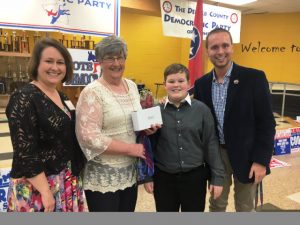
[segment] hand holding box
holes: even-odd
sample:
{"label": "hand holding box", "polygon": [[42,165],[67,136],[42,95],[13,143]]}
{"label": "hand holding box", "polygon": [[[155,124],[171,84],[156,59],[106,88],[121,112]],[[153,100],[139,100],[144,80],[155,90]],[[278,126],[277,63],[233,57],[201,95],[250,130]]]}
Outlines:
{"label": "hand holding box", "polygon": [[159,106],[154,106],[156,107],[153,107],[141,110],[134,112],[132,112],[132,118],[134,130],[137,131],[144,130],[150,128],[152,124],[162,124],[162,118],[160,108]]}

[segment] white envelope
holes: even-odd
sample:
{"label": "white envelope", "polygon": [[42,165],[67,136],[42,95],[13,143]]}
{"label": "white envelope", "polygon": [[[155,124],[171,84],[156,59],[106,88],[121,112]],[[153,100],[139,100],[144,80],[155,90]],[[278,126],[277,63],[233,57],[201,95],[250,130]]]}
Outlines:
{"label": "white envelope", "polygon": [[132,118],[134,130],[137,131],[143,130],[151,127],[152,124],[162,124],[162,118],[160,108],[159,106],[154,106],[156,107],[153,107],[141,110],[134,112],[132,112]]}

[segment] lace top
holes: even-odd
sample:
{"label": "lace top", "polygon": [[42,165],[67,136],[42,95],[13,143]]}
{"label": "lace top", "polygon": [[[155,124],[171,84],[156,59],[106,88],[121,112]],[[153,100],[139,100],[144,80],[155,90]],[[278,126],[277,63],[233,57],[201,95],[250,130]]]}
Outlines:
{"label": "lace top", "polygon": [[105,151],[113,139],[122,141],[128,143],[136,143],[136,137],[133,128],[131,116],[131,112],[141,109],[140,103],[140,99],[136,85],[132,81],[125,79],[125,82],[128,86],[129,91],[125,94],[112,93],[111,91],[98,81],[95,81],[85,87],[81,93],[76,108],[76,134],[80,145],[88,161],[84,171],[84,189],[89,190],[103,192],[113,192],[124,189],[131,186],[136,183],[136,170],[135,168],[136,158],[123,155],[115,155],[105,154]]}
{"label": "lace top", "polygon": [[[33,177],[45,171],[46,176],[57,174],[66,167],[68,161],[71,160],[71,156],[73,149],[72,126],[70,117],[36,86],[32,84],[28,84],[11,95],[9,103],[6,109],[6,114],[8,119],[14,153],[11,174],[11,178],[19,178],[24,177],[28,178]],[[59,93],[63,103],[68,98],[61,93]]]}

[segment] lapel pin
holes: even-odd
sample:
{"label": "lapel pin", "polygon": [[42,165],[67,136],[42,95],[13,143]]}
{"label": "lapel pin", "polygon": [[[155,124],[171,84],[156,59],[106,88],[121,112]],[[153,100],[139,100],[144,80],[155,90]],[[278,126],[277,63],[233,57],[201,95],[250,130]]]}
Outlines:
{"label": "lapel pin", "polygon": [[239,80],[234,80],[233,82],[234,84],[238,84],[239,82]]}

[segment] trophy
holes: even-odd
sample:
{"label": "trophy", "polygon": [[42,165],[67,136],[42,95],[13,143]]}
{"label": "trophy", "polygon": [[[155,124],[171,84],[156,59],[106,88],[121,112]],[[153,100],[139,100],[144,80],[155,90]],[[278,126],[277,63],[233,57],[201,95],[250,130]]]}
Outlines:
{"label": "trophy", "polygon": [[29,53],[29,38],[27,34],[27,37],[24,30],[23,32],[20,43],[21,47],[20,48],[22,53]]}
{"label": "trophy", "polygon": [[77,48],[77,43],[76,45],[77,42],[76,37],[77,36],[73,35],[73,40],[71,40],[71,48]]}
{"label": "trophy", "polygon": [[29,82],[30,81],[30,77],[28,71],[28,65],[26,65],[25,73],[23,79],[24,77],[24,82]]}
{"label": "trophy", "polygon": [[34,35],[34,45],[41,37],[41,36],[37,30]]}
{"label": "trophy", "polygon": [[64,34],[62,34],[62,38],[58,40],[67,48],[69,47],[68,44],[68,40],[66,39],[65,38]]}
{"label": "trophy", "polygon": [[86,48],[85,43],[85,35],[82,35],[80,41],[80,47],[81,49],[85,49]]}
{"label": "trophy", "polygon": [[19,81],[18,80],[17,73],[14,71],[12,75],[13,82]]}
{"label": "trophy", "polygon": [[23,78],[22,67],[20,63],[19,66],[19,78],[21,82],[23,82]]}
{"label": "trophy", "polygon": [[89,39],[85,41],[85,48],[88,49],[94,49],[94,41],[91,40],[91,36],[89,36]]}
{"label": "trophy", "polygon": [[8,64],[8,68],[6,73],[5,74],[5,81],[6,91],[9,95],[11,91],[12,76],[11,78],[11,68],[10,64]]}
{"label": "trophy", "polygon": [[3,48],[2,41],[3,33],[2,32],[2,28],[0,28],[0,51],[5,50]]}
{"label": "trophy", "polygon": [[19,52],[20,48],[19,50],[20,43],[19,45],[19,36],[17,36],[16,31],[13,31],[11,37],[11,51],[15,52]]}
{"label": "trophy", "polygon": [[9,41],[8,34],[6,31],[4,34],[4,51],[9,51],[10,47]]}

